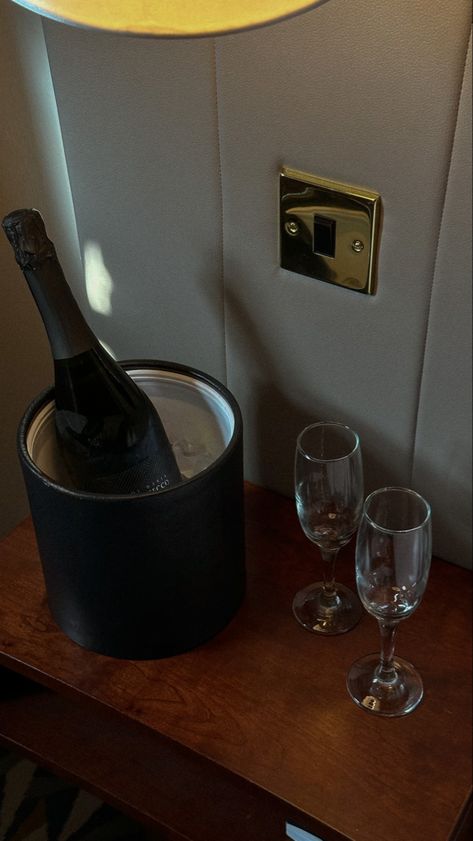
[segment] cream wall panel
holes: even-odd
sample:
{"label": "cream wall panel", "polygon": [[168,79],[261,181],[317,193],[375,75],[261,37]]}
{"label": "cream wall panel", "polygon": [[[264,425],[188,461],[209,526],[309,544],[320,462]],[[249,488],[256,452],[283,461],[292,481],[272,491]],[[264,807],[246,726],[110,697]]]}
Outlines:
{"label": "cream wall panel", "polygon": [[[47,21],[44,25],[82,251],[95,258],[86,265],[86,281],[72,272],[74,289],[98,334],[118,356],[154,356],[198,366],[227,381],[244,411],[247,477],[292,494],[292,461],[296,434],[304,424],[322,416],[339,418],[361,431],[368,489],[384,483],[416,484],[427,494],[430,475],[421,466],[431,445],[436,412],[445,430],[450,422],[446,406],[434,404],[436,356],[441,356],[445,330],[441,319],[450,242],[458,225],[459,239],[472,236],[463,215],[444,208],[440,253],[436,258],[470,24],[470,0],[416,0],[357,0],[334,0],[317,10],[274,27],[224,38],[214,41],[153,42],[73,29]],[[283,164],[380,191],[384,213],[376,297],[370,298],[280,270],[278,252],[278,170]],[[457,139],[448,193],[461,175],[460,157],[463,141]],[[461,340],[450,350],[450,365],[465,371]],[[445,553],[445,534],[437,534],[436,550]],[[446,451],[434,457],[434,472],[447,458]],[[457,473],[455,468],[448,483],[453,492]],[[451,397],[460,407],[459,386]]]}
{"label": "cream wall panel", "polygon": [[213,41],[155,41],[84,31],[45,20],[45,32],[59,110],[81,245],[91,271],[81,301],[97,333],[119,358],[150,357],[192,364],[222,379],[224,375],[221,264],[221,214],[218,169]]}
{"label": "cream wall panel", "polygon": [[[293,453],[297,432],[305,423],[322,418],[335,418],[354,426],[362,436],[368,490],[382,484],[410,482],[419,389],[436,247],[470,19],[469,0],[453,0],[447,6],[437,0],[379,0],[374,6],[371,0],[333,0],[318,10],[271,28],[224,39],[218,43],[218,84],[224,203],[225,301],[229,384],[241,402],[246,419],[247,474],[258,482],[291,493]],[[278,170],[282,164],[379,191],[384,206],[377,295],[372,298],[337,288],[278,268]]]}
{"label": "cream wall panel", "polygon": [[472,314],[472,265],[471,232],[472,228],[471,161],[472,138],[471,127],[472,110],[471,45],[470,41],[441,229],[435,271],[425,357],[414,459],[413,481],[432,501],[436,548],[441,556],[471,566],[472,509],[471,501],[472,455],[472,375],[471,352]]}
{"label": "cream wall panel", "polygon": [[[0,145],[0,219],[19,206],[35,206],[42,209],[48,220],[48,226],[64,256],[64,262],[69,274],[77,279],[81,270],[69,185],[49,68],[40,19],[7,2],[0,2],[0,106],[1,110]],[[31,295],[15,261],[9,244],[0,228],[0,267],[1,285],[0,334],[0,535],[5,533],[27,514],[28,508],[16,448],[16,432],[19,420],[30,400],[52,380],[52,373],[48,349],[43,327]]]}

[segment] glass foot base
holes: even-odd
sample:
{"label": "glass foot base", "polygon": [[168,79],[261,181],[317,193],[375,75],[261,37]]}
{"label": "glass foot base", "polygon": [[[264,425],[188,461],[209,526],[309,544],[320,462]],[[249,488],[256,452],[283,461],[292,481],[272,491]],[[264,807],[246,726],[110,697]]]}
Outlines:
{"label": "glass foot base", "polygon": [[335,599],[327,599],[323,589],[323,582],[315,582],[297,593],[293,601],[293,613],[298,622],[306,629],[313,633],[328,635],[342,634],[353,628],[359,621],[362,615],[362,607],[358,598],[350,589],[339,583],[335,584],[336,595]]}
{"label": "glass foot base", "polygon": [[422,679],[412,664],[395,656],[394,662],[397,678],[390,682],[382,682],[376,674],[380,661],[379,653],[364,656],[353,664],[347,676],[347,689],[354,702],[362,708],[376,715],[390,717],[406,715],[415,709],[423,698],[423,688]]}

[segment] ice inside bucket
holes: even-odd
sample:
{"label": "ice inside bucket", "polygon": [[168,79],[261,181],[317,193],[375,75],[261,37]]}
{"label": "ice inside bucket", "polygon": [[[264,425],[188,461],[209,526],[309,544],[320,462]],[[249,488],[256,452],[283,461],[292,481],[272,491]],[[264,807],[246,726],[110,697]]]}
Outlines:
{"label": "ice inside bucket", "polygon": [[[182,474],[187,480],[206,469],[222,455],[232,438],[235,427],[235,417],[230,404],[218,390],[198,377],[172,370],[145,368],[135,368],[127,371],[149,396],[159,412]],[[33,419],[27,432],[26,443],[28,454],[39,469],[52,480],[65,487],[68,483],[57,448],[54,430],[54,404],[52,400],[41,408]]]}

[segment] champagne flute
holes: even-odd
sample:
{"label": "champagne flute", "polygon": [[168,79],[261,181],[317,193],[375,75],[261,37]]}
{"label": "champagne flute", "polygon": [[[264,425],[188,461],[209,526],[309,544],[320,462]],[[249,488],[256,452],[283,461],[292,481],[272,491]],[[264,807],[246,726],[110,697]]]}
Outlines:
{"label": "champagne flute", "polygon": [[402,716],[412,711],[421,701],[423,694],[422,678],[411,664],[394,655],[395,636],[400,621],[411,615],[420,603],[427,583],[431,559],[431,510],[429,504],[413,490],[393,487],[376,490],[366,499],[358,535],[356,553],[356,570],[358,591],[365,609],[378,620],[381,638],[381,654],[372,654],[364,657],[353,664],[347,678],[347,688],[355,704],[380,716]]}
{"label": "champagne flute", "polygon": [[306,427],[297,438],[295,462],[295,493],[297,513],[304,533],[320,549],[323,565],[323,581],[317,581],[298,592],[293,601],[293,611],[296,618],[304,628],[314,633],[332,635],[346,632],[356,625],[362,614],[361,605],[355,593],[343,585],[335,582],[335,565],[339,549],[347,544],[358,527],[363,501],[363,475],[360,442],[357,434],[347,426],[336,422],[319,422]]}

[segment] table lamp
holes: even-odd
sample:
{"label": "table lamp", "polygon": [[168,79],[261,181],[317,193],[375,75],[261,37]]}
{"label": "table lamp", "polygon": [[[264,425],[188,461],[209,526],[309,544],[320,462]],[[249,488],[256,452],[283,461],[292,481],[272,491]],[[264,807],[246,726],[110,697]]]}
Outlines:
{"label": "table lamp", "polygon": [[211,36],[250,29],[281,20],[309,10],[328,0],[199,0],[180,0],[176,2],[172,0],[13,0],[20,5],[42,15],[62,22],[84,27],[138,36],[161,37],[169,38]]}

